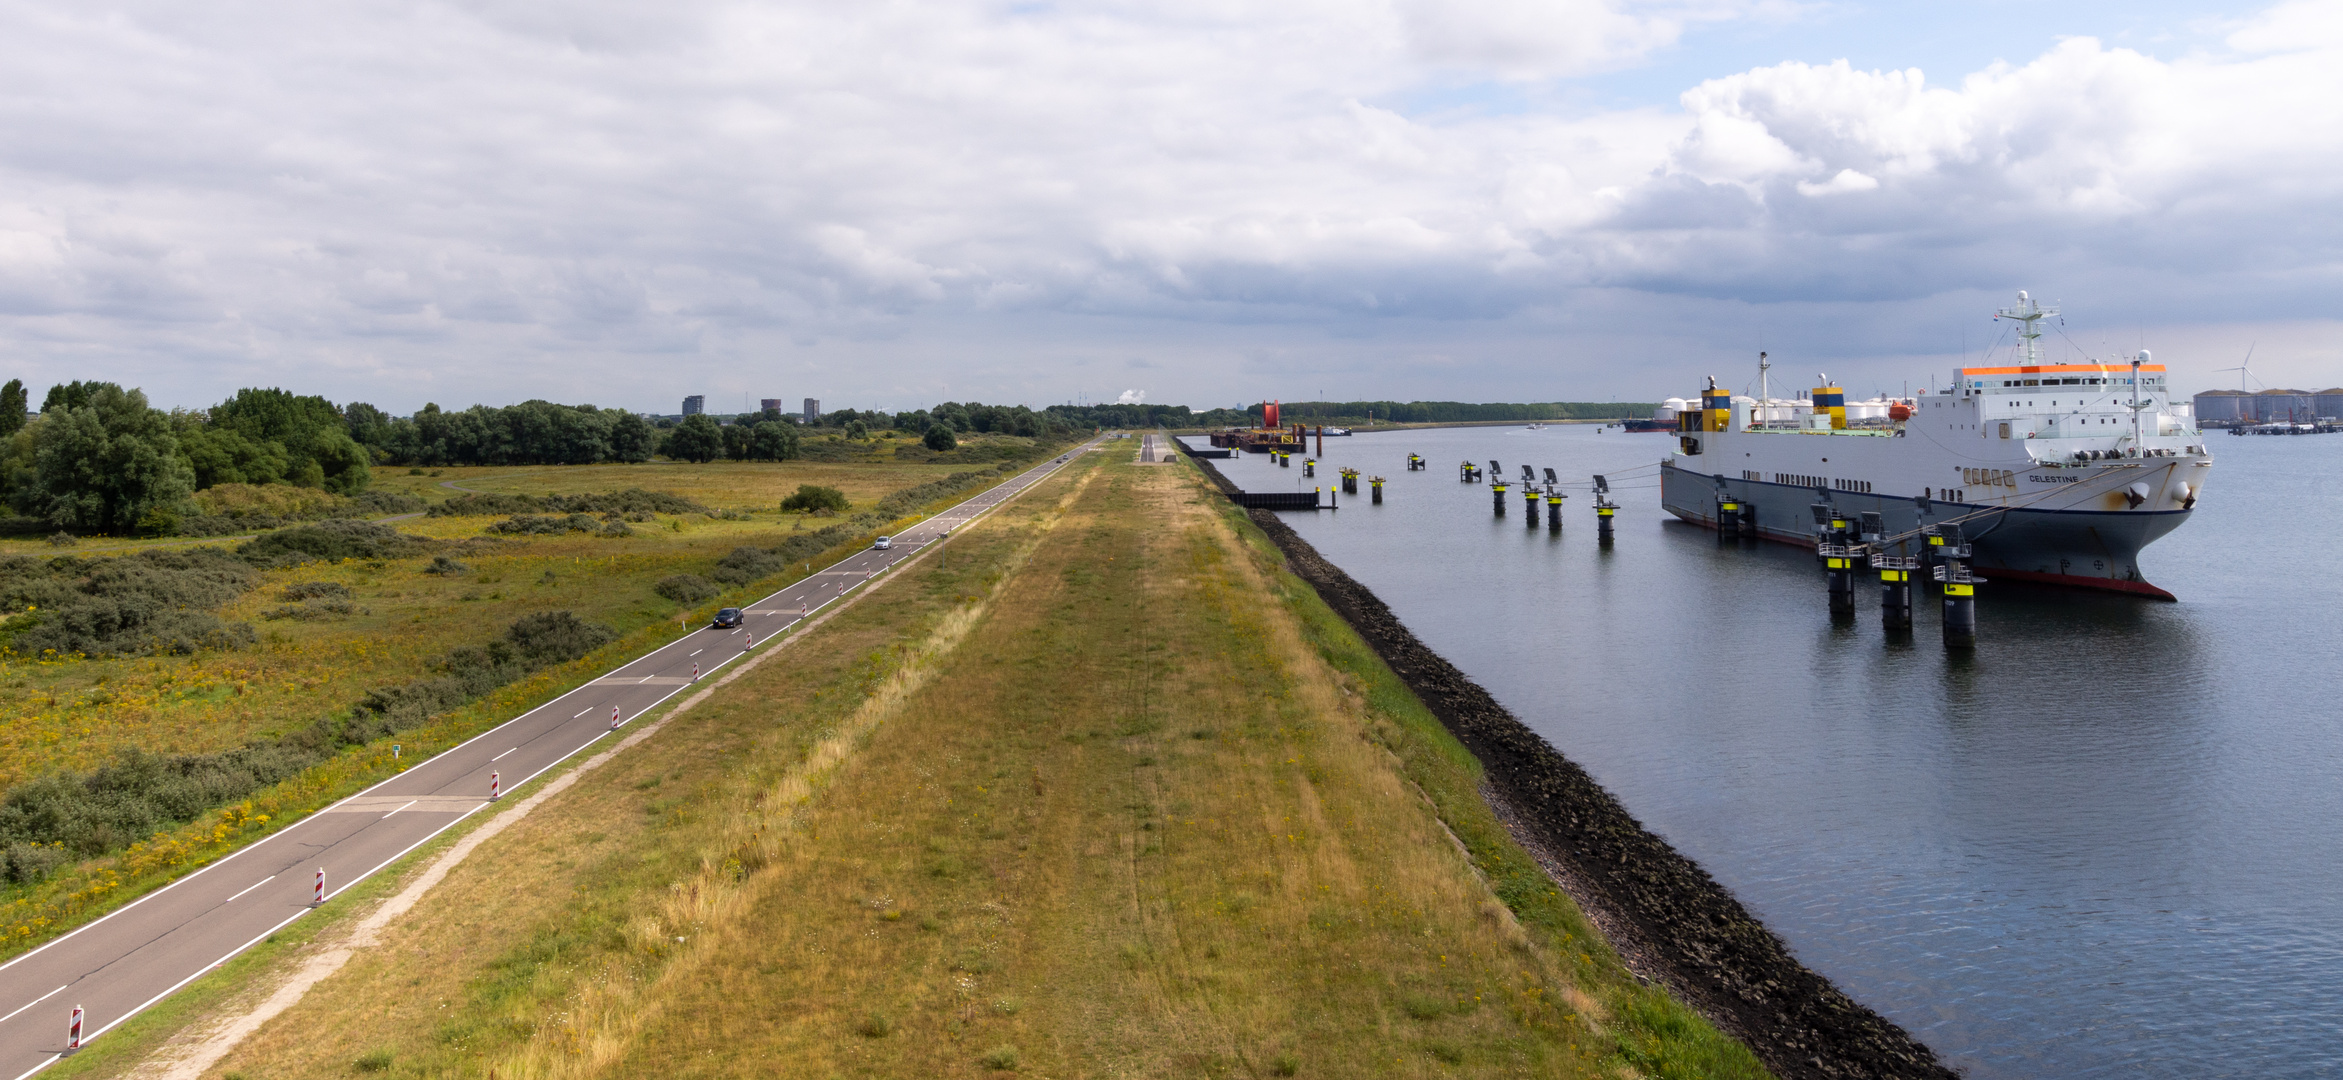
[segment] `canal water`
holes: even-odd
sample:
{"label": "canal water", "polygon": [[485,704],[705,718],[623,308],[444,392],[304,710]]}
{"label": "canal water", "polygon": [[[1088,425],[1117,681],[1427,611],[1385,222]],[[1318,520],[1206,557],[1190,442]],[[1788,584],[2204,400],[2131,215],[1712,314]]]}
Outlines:
{"label": "canal water", "polygon": [[[1980,647],[1969,657],[1942,648],[1933,595],[1917,595],[1918,629],[1907,644],[1886,643],[1870,589],[1854,624],[1834,626],[1812,552],[1781,545],[1727,546],[1659,510],[1656,469],[1669,437],[1573,426],[1392,431],[1329,439],[1317,480],[1253,454],[1215,464],[1247,490],[1309,490],[1347,464],[1387,478],[1385,505],[1344,497],[1341,511],[1281,515],[1318,549],[1381,596],[1412,629],[1612,790],[1642,822],[1703,865],[1786,939],[1804,961],[1915,1034],[1973,1078],[2343,1076],[2343,714],[2337,703],[2343,623],[2343,436],[2209,438],[2219,464],[2193,519],[2143,554],[2143,573],[2181,598],[2178,604],[1990,583],[1979,589]],[[1517,488],[1497,519],[1486,486],[1458,482],[1459,461],[1552,467],[1571,484],[1562,535],[1525,527]],[[1598,549],[1587,479],[1607,473],[1621,504],[1614,547]],[[1430,460],[1426,472],[1404,470],[1411,451]]]}

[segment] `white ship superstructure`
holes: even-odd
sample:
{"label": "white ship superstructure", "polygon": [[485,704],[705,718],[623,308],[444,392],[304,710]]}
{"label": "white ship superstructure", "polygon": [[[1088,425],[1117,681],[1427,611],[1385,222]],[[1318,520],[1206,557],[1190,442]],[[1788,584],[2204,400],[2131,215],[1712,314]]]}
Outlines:
{"label": "white ship superstructure", "polygon": [[2018,305],[1997,313],[2021,326],[2013,364],[1960,369],[1952,387],[1891,402],[1883,421],[1850,418],[1843,390],[1825,379],[1800,403],[1737,397],[1712,387],[1677,414],[1677,451],[1662,462],[1664,508],[1681,519],[1716,527],[1721,502],[1731,502],[1756,515],[1756,533],[1772,539],[1814,544],[1812,504],[1829,503],[1841,516],[1880,512],[1892,534],[1914,539],[1923,525],[1957,522],[1976,547],[1976,569],[1990,577],[2048,581],[2171,598],[2140,575],[2139,550],[2187,520],[2213,464],[2185,400],[2177,402],[2147,350],[2111,363],[2047,364],[2041,360],[2038,323],[2056,313],[2020,293]]}

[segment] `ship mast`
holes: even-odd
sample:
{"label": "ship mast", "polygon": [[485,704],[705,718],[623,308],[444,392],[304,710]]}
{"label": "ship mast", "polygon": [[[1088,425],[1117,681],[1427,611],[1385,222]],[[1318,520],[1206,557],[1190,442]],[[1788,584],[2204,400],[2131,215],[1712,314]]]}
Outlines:
{"label": "ship mast", "polygon": [[2035,324],[2041,319],[2058,315],[2059,309],[2041,307],[2032,300],[2026,290],[2018,292],[2018,304],[2014,307],[1998,309],[1995,318],[2020,321],[2019,336],[2023,343],[2022,364],[2029,366],[2040,365],[2041,357],[2038,340],[2042,334]]}
{"label": "ship mast", "polygon": [[1757,416],[1761,418],[1754,426],[1761,428],[1765,425],[1762,417],[1768,415],[1767,410],[1770,403],[1770,395],[1768,377],[1770,365],[1767,352],[1761,351],[1759,356],[1760,376],[1760,391]]}

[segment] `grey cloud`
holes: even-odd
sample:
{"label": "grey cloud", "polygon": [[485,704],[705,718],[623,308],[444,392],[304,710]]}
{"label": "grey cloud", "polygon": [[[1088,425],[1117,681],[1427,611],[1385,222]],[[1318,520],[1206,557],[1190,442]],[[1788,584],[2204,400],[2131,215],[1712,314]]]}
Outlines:
{"label": "grey cloud", "polygon": [[[701,381],[712,394],[899,395],[1109,397],[1128,387],[1067,385],[1080,359],[1114,356],[1160,365],[1154,400],[1212,400],[1304,370],[1373,373],[1393,395],[1544,396],[1651,381],[1610,357],[1736,355],[1757,324],[1832,326],[1809,347],[1882,360],[1934,351],[1950,312],[2016,287],[2091,297],[2109,322],[2167,313],[2184,296],[2246,318],[2333,318],[2338,72],[2333,38],[2161,62],[2078,40],[2029,63],[1944,85],[1909,74],[1789,63],[1693,87],[1679,112],[1538,113],[1434,123],[1373,106],[1463,67],[1494,79],[1619,66],[1731,7],[1466,5],[1433,33],[1421,8],[1332,1],[1283,6],[666,4],[10,5],[0,49],[0,343],[30,380],[110,372],[172,403],[203,404],[244,383],[282,383],[411,409],[423,397],[546,397],[663,407]],[[1559,9],[1590,20],[1562,37],[1506,35]]]}

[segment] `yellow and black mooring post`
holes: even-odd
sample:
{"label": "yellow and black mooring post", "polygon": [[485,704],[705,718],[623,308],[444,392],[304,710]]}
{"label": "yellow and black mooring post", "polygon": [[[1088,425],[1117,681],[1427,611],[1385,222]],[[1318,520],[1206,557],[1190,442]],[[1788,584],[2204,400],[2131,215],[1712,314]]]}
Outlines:
{"label": "yellow and black mooring post", "polygon": [[1384,478],[1380,476],[1371,476],[1369,480],[1372,504],[1378,505],[1382,504]]}
{"label": "yellow and black mooring post", "polygon": [[1855,551],[1850,543],[1850,522],[1827,503],[1814,503],[1812,508],[1818,528],[1817,556],[1826,572],[1829,611],[1833,617],[1852,616],[1855,610],[1854,591]]}
{"label": "yellow and black mooring post", "polygon": [[1608,547],[1614,539],[1614,514],[1617,506],[1609,500],[1609,488],[1606,476],[1596,473],[1593,477],[1594,506],[1598,517],[1598,546]]}
{"label": "yellow and black mooring post", "polygon": [[1957,522],[1933,527],[1930,536],[1930,546],[1936,558],[1934,577],[1942,589],[1942,621],[1944,642],[1947,647],[1965,649],[1975,647],[1977,638],[1975,603],[1975,586],[1983,581],[1974,576],[1969,566],[1972,550]]}

